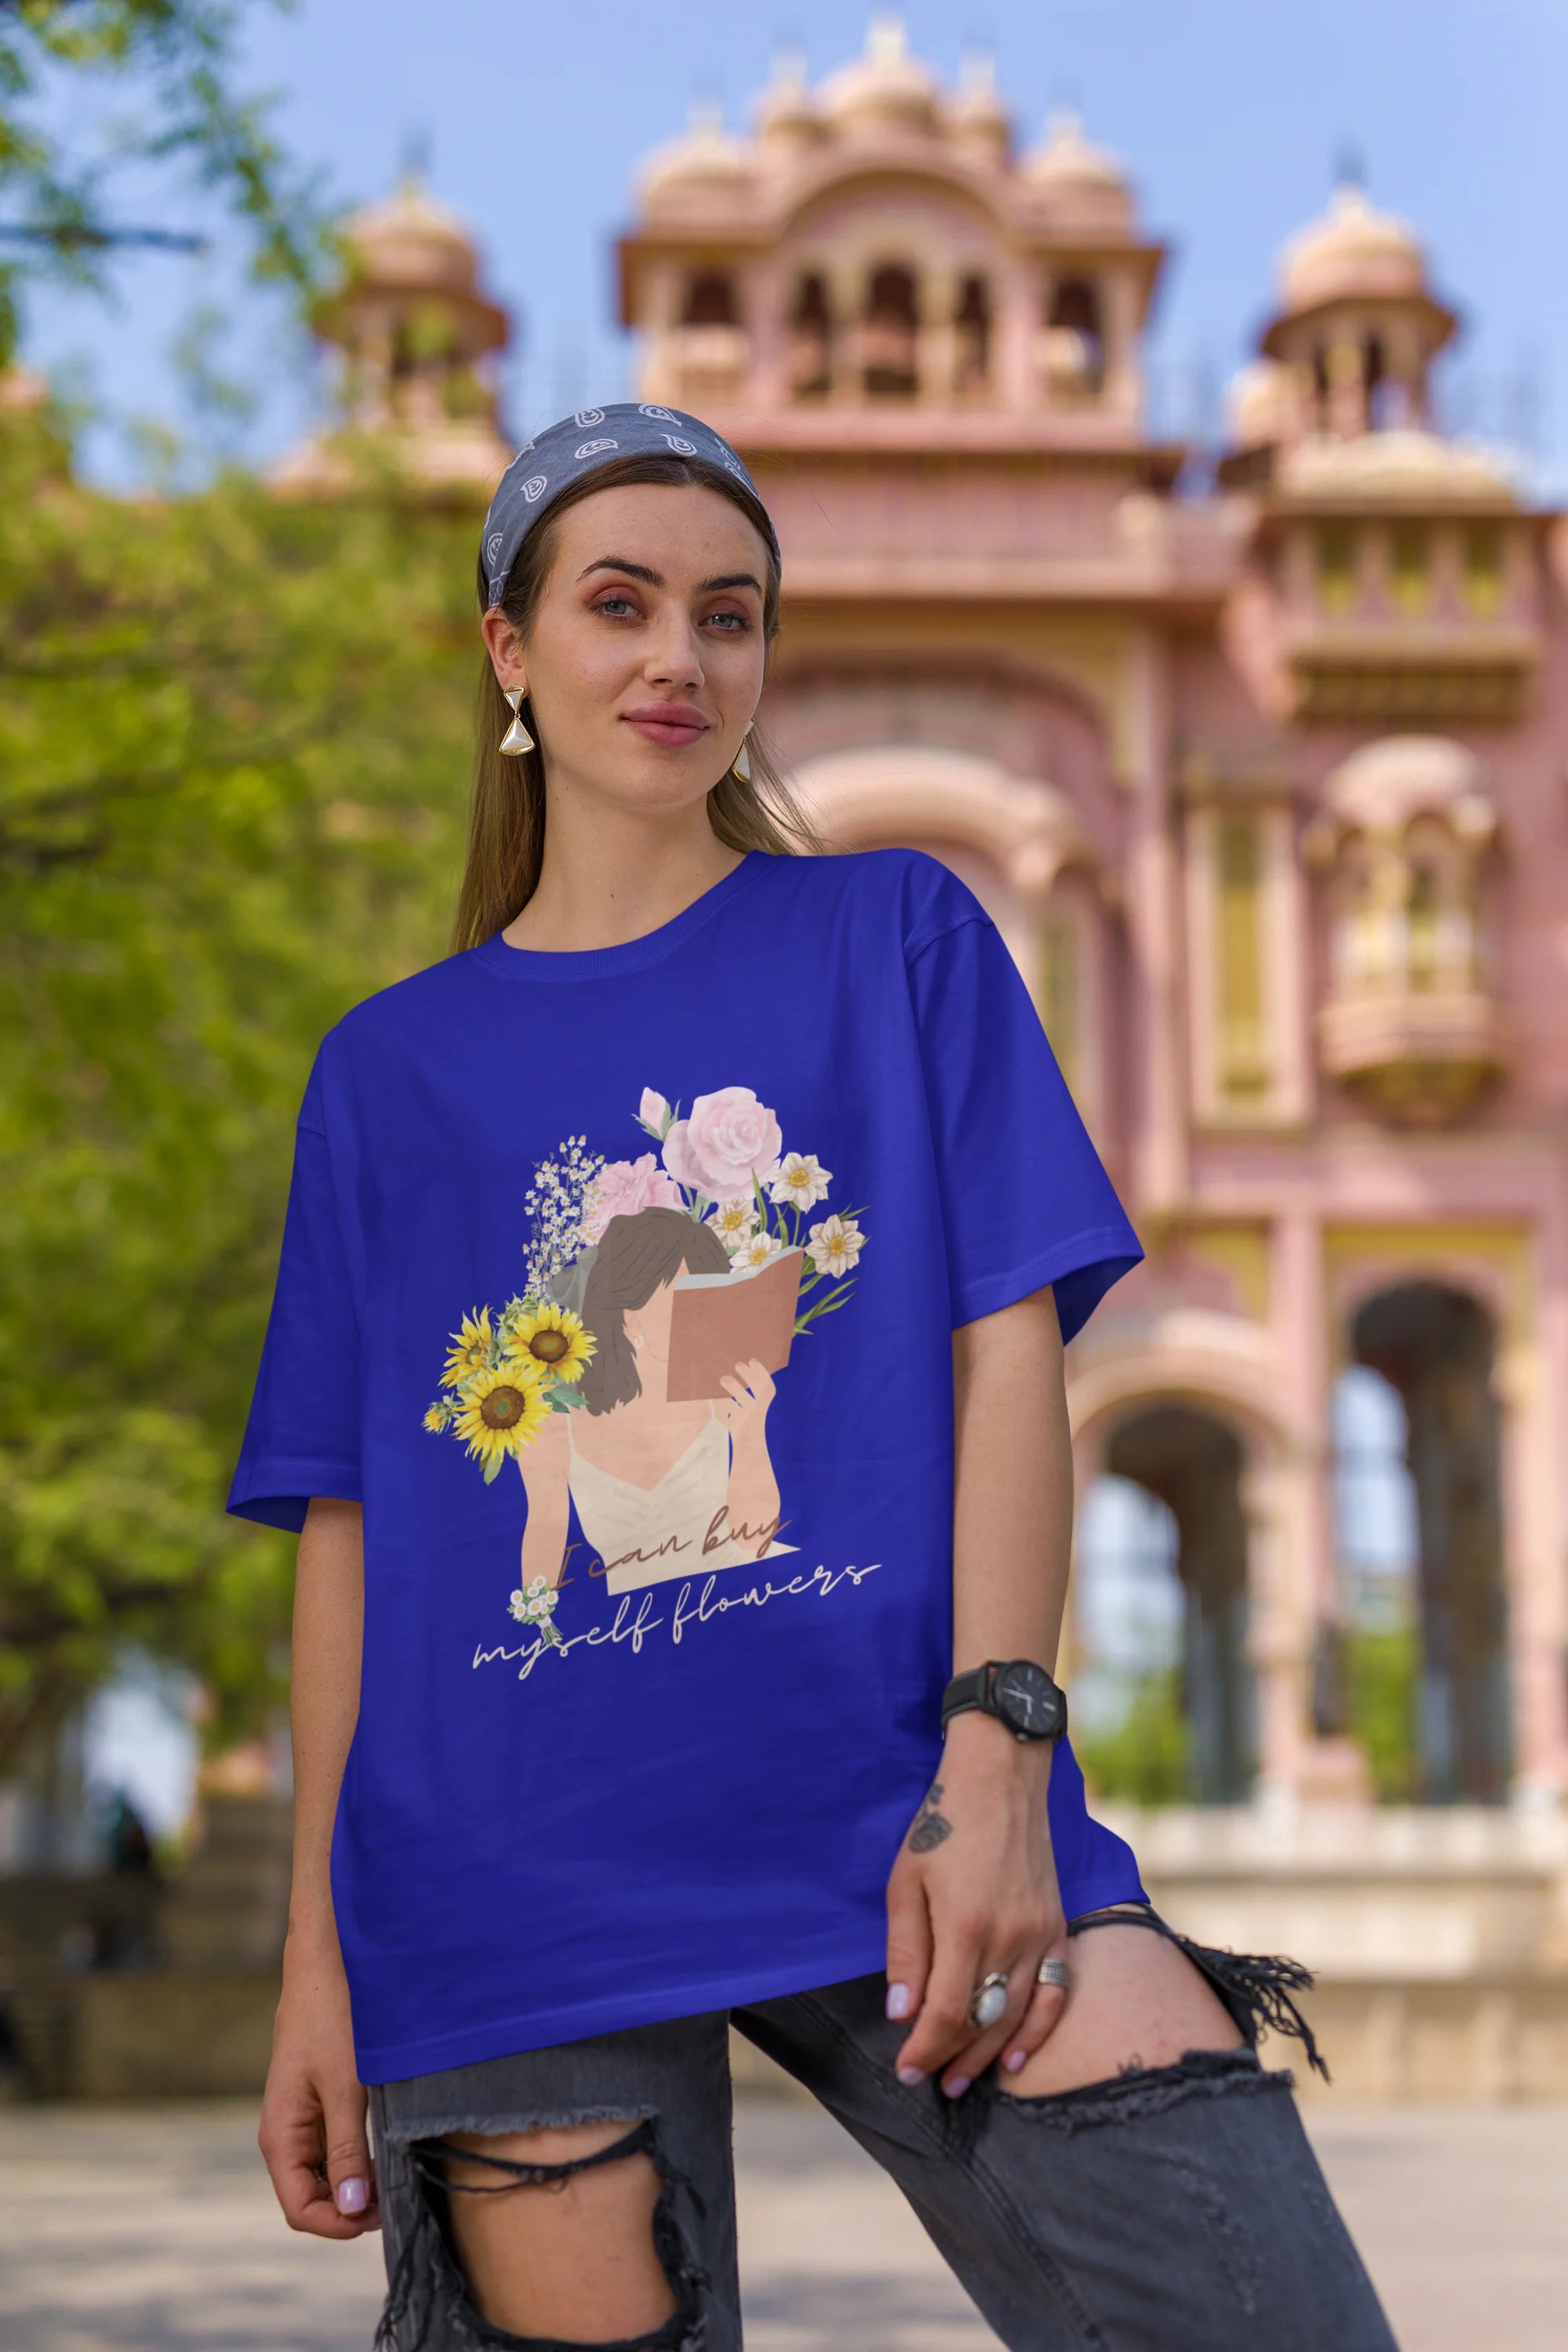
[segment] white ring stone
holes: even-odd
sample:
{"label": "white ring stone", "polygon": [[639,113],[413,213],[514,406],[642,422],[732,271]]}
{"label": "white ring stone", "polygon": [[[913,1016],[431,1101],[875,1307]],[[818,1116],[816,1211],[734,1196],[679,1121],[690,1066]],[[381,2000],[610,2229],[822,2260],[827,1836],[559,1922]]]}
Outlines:
{"label": "white ring stone", "polygon": [[1007,1990],[1005,1982],[987,1981],[977,1991],[973,2001],[971,2012],[977,2026],[983,2030],[988,2029],[1001,2020],[1007,2007]]}

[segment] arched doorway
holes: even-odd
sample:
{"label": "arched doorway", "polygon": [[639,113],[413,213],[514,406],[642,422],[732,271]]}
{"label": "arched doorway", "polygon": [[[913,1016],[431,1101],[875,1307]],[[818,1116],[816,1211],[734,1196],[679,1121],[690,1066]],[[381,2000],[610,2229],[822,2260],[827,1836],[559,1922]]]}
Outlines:
{"label": "arched doorway", "polygon": [[1490,1315],[1472,1297],[1434,1282],[1404,1284],[1371,1297],[1355,1315],[1352,1332],[1354,1359],[1379,1372],[1399,1394],[1407,1420],[1407,1459],[1415,1491],[1419,1545],[1419,1674],[1416,1734],[1421,1793],[1426,1801],[1500,1801],[1506,1796],[1511,1764],[1506,1597],[1503,1572],[1500,1409],[1490,1383],[1496,1335]]}
{"label": "arched doorway", "polygon": [[1255,1705],[1250,1667],[1247,1657],[1247,1531],[1242,1499],[1243,1446],[1234,1432],[1221,1421],[1190,1405],[1172,1402],[1138,1410],[1115,1424],[1105,1453],[1105,1470],[1137,1484],[1167,1506],[1178,1533],[1176,1566],[1185,1595],[1182,1685],[1188,1727],[1191,1794],[1198,1803],[1238,1802],[1248,1795],[1256,1767]]}

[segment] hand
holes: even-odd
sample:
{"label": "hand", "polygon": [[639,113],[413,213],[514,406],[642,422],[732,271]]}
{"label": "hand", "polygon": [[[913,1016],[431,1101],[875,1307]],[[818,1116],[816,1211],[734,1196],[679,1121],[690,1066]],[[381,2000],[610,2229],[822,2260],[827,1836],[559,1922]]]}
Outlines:
{"label": "hand", "polygon": [[[1065,2007],[1066,1992],[1036,1980],[1043,1957],[1065,1957],[1068,1938],[1049,1835],[1047,1800],[1052,1744],[1018,1742],[998,1721],[969,1712],[951,1723],[939,1773],[900,1851],[889,1882],[889,2016],[915,2021],[896,2059],[900,2080],[910,2084],[940,2071],[943,2092],[956,2098],[1002,2053],[1006,2073],[1016,2073],[1053,2031]],[[1008,2002],[1001,2021],[978,2032],[966,2014],[976,1987],[993,1970],[1007,1976]]]}
{"label": "hand", "polygon": [[720,1384],[731,1401],[721,1408],[718,1417],[730,1431],[737,1447],[762,1435],[768,1409],[776,1392],[774,1381],[759,1360],[752,1360],[736,1366],[733,1375],[721,1375]]}
{"label": "hand", "polygon": [[308,1951],[286,1952],[283,1993],[278,2013],[258,2139],[279,2204],[290,2228],[324,2238],[348,2241],[382,2226],[365,2126],[367,2097],[355,2070],[347,1984],[335,1938]]}

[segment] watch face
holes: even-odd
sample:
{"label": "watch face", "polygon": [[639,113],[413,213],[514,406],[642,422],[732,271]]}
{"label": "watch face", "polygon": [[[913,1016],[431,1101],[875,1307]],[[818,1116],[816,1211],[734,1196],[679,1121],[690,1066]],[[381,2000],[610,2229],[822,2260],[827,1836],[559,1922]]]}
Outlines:
{"label": "watch face", "polygon": [[994,1696],[999,1714],[1017,1731],[1033,1738],[1053,1738],[1059,1735],[1063,1710],[1061,1693],[1045,1670],[1030,1662],[1015,1662],[1005,1666],[995,1678]]}

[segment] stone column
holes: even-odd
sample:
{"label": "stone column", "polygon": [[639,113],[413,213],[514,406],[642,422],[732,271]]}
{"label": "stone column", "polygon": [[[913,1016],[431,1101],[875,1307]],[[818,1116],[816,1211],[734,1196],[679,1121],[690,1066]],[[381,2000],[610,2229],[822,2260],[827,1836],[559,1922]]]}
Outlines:
{"label": "stone column", "polygon": [[992,371],[997,405],[1015,412],[1034,410],[1040,404],[1035,357],[1036,338],[1040,321],[1037,270],[1026,261],[999,260],[994,281],[994,343]]}
{"label": "stone column", "polygon": [[1181,962],[1177,914],[1179,877],[1173,839],[1169,752],[1171,726],[1168,647],[1153,630],[1145,628],[1129,645],[1125,661],[1125,756],[1133,802],[1128,858],[1127,906],[1138,992],[1135,1003],[1135,1105],[1131,1122],[1135,1209],[1146,1216],[1169,1215],[1179,1204],[1186,1187],[1186,1125],[1184,1100],[1184,1047],[1179,1005]]}
{"label": "stone column", "polygon": [[1101,282],[1101,302],[1105,340],[1103,404],[1110,413],[1131,423],[1141,414],[1142,395],[1137,323],[1138,289],[1129,269],[1109,270]]}
{"label": "stone column", "polygon": [[860,258],[834,259],[826,271],[830,313],[830,372],[829,404],[835,406],[858,405],[863,398],[859,367],[860,327],[866,302],[866,269]]}

